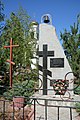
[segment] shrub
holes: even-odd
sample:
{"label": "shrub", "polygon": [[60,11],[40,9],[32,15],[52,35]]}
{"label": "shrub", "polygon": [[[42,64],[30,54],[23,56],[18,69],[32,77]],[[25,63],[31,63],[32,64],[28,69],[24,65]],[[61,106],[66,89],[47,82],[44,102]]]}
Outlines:
{"label": "shrub", "polygon": [[75,90],[74,89],[74,94],[80,95],[80,85],[78,86],[77,84],[78,88],[77,86]]}
{"label": "shrub", "polygon": [[8,91],[3,94],[6,99],[13,100],[11,99],[15,96],[22,96],[27,97],[28,100],[29,98],[34,92],[34,86],[35,82],[32,80],[27,81],[29,80],[26,80],[26,81],[15,83],[14,84],[12,88],[7,90]]}
{"label": "shrub", "polygon": [[80,103],[79,102],[75,104],[76,108],[76,110],[80,115]]}

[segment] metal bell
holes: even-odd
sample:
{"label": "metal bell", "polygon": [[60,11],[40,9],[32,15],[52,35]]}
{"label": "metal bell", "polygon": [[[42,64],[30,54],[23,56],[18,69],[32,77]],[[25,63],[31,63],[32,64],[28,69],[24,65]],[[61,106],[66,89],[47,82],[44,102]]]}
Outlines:
{"label": "metal bell", "polygon": [[43,17],[44,21],[44,23],[49,23],[50,21],[48,16],[47,15]]}

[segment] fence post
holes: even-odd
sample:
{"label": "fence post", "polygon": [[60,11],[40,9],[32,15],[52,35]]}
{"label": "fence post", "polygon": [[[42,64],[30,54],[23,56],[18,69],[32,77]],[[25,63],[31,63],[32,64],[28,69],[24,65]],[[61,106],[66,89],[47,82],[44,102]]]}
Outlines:
{"label": "fence post", "polygon": [[12,120],[14,120],[14,111],[15,113],[14,106],[14,101],[13,103],[13,113]]}
{"label": "fence post", "polygon": [[3,102],[3,120],[5,120],[5,99]]}
{"label": "fence post", "polygon": [[45,100],[45,120],[47,120],[47,100]]}
{"label": "fence post", "polygon": [[34,100],[34,120],[35,120],[35,116],[36,104],[36,99],[32,99]]}
{"label": "fence post", "polygon": [[24,104],[23,106],[23,120],[24,120]]}
{"label": "fence post", "polygon": [[72,120],[72,110],[70,106],[70,120]]}
{"label": "fence post", "polygon": [[59,105],[58,107],[58,120],[59,120]]}

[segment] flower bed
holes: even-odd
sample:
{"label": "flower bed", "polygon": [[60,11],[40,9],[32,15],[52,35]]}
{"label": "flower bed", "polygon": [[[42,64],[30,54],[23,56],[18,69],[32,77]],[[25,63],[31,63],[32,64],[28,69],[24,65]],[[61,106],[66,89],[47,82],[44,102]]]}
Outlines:
{"label": "flower bed", "polygon": [[53,88],[55,92],[55,95],[64,95],[66,91],[68,86],[69,86],[69,80],[65,80],[59,79],[58,80],[54,80],[53,83]]}

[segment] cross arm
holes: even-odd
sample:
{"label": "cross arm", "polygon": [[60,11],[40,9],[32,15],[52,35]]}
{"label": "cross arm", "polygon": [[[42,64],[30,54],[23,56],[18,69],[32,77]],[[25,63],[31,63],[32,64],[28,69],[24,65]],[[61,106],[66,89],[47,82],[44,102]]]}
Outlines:
{"label": "cross arm", "polygon": [[[45,71],[47,71],[47,76],[48,74],[51,78],[52,76],[52,72],[48,70]],[[43,72],[43,67],[40,65],[38,65],[38,69]]]}
{"label": "cross arm", "polygon": [[47,55],[51,57],[55,56],[54,55],[54,51],[48,51]]}
{"label": "cross arm", "polygon": [[10,46],[4,46],[4,48],[10,48]]}
{"label": "cross arm", "polygon": [[19,45],[12,45],[12,47],[19,47]]}
{"label": "cross arm", "polygon": [[10,63],[14,65],[15,65],[15,63],[9,60],[6,61]]}
{"label": "cross arm", "polygon": [[41,51],[37,51],[37,54],[39,57],[43,57],[43,52]]}

